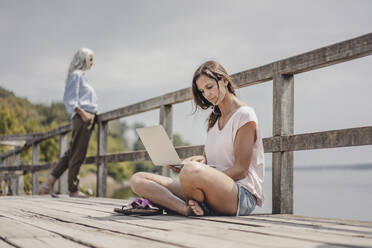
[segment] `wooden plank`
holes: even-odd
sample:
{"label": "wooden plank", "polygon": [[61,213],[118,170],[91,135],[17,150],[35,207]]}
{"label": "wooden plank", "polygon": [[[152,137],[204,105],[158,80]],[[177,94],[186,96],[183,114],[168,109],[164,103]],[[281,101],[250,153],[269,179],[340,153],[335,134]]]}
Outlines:
{"label": "wooden plank", "polygon": [[[65,171],[60,177],[58,181],[59,193],[62,194],[67,194],[68,192],[68,184],[67,171]],[[66,133],[60,135],[59,150],[59,158],[62,158],[68,148],[68,138]]]}
{"label": "wooden plank", "polygon": [[[272,159],[272,213],[284,213],[293,214],[293,152],[273,152]],[[274,78],[273,95],[273,137],[293,134],[294,106],[294,82],[293,75],[289,75],[275,74]]]}
{"label": "wooden plank", "polygon": [[[342,226],[350,226],[363,227],[372,228],[372,222],[355,220],[348,220],[336,219],[320,217],[316,217],[303,216],[287,214],[282,214],[280,215],[275,215],[276,219],[294,220],[307,221],[319,223],[331,223]],[[263,217],[267,216],[271,216],[269,215],[262,215]],[[260,215],[257,216],[260,217]]]}
{"label": "wooden plank", "polygon": [[[34,143],[32,147],[32,163],[36,165],[37,164],[39,164],[39,160],[40,144],[38,143]],[[35,170],[32,174],[32,193],[33,195],[37,195],[38,193],[38,172],[36,171]]]}
{"label": "wooden plank", "polygon": [[260,222],[270,223],[279,225],[292,226],[308,226],[306,227],[323,231],[334,231],[338,232],[347,233],[350,235],[362,235],[372,239],[372,229],[370,226],[366,226],[354,225],[348,223],[350,222],[343,220],[339,220],[338,224],[332,220],[330,221],[323,221],[316,218],[308,219],[307,220],[303,219],[281,218],[276,217],[276,215],[268,215],[264,216],[260,215],[252,215],[248,220],[256,220]]}
{"label": "wooden plank", "polygon": [[108,142],[108,122],[104,122],[100,121],[98,123],[98,135],[97,139],[98,144],[97,145],[98,149],[97,154],[99,157],[97,163],[97,183],[96,187],[97,196],[102,197],[106,197],[107,189],[107,162],[105,158],[106,157],[101,157],[107,154]]}

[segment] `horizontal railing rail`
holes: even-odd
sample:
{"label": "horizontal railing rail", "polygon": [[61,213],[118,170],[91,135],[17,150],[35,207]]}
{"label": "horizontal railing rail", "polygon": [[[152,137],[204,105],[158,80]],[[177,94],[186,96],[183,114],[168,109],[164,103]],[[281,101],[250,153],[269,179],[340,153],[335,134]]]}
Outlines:
{"label": "horizontal railing rail", "polygon": [[[365,127],[345,129],[293,135],[273,137],[263,139],[264,153],[296,151],[333,148],[372,145],[372,126]],[[135,161],[143,161],[150,160],[148,153],[144,150],[135,151],[109,154],[102,156],[90,156],[85,159],[84,164],[94,164],[98,162],[98,160],[103,160],[108,163]],[[49,169],[56,165],[56,163],[44,163],[46,164],[30,165],[6,166],[0,167],[0,171],[18,171],[33,172],[35,171]],[[198,145],[194,146],[175,147],[180,158],[185,158],[190,156],[203,154],[204,149],[204,145]]]}

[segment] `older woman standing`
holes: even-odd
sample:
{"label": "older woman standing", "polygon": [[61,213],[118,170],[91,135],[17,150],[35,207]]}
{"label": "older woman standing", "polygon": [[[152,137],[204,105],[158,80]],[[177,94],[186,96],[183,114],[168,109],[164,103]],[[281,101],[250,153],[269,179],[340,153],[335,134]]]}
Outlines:
{"label": "older woman standing", "polygon": [[54,185],[57,179],[68,169],[68,183],[69,195],[72,197],[86,197],[86,195],[78,191],[79,179],[79,174],[80,168],[85,158],[97,110],[97,97],[94,90],[90,85],[86,73],[93,65],[94,53],[89,48],[80,48],[75,54],[73,59],[70,64],[66,81],[64,96],[64,103],[68,112],[71,113],[72,123],[72,136],[69,148],[61,158],[57,165],[49,176],[47,181],[40,189],[39,194],[43,194],[48,193],[55,197],[54,190]]}

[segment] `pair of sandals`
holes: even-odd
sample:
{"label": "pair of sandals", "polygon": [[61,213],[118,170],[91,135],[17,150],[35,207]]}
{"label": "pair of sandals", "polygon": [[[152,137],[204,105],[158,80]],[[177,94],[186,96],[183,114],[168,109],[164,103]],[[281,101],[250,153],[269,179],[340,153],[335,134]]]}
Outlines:
{"label": "pair of sandals", "polygon": [[[174,212],[167,209],[162,208],[152,203],[147,199],[140,198],[136,198],[136,199],[129,203],[129,204],[122,206],[122,208],[116,208],[115,207],[114,212],[126,215],[142,215],[146,216],[153,215],[161,215],[165,212],[162,210],[166,210],[167,214],[174,213]],[[211,216],[216,215],[212,208],[209,205],[206,201],[204,201],[198,204],[203,209],[204,213],[203,216]]]}
{"label": "pair of sandals", "polygon": [[122,208],[116,208],[115,207],[114,212],[126,215],[146,215],[144,216],[151,215],[162,215],[163,213],[163,209],[151,203],[148,199],[137,198],[131,202],[127,205],[122,206]]}

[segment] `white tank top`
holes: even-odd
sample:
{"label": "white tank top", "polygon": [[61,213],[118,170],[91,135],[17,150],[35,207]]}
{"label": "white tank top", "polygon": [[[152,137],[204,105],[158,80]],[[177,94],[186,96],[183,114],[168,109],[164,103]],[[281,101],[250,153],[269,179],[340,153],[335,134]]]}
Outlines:
{"label": "white tank top", "polygon": [[239,128],[245,124],[252,121],[256,123],[256,134],[257,138],[253,147],[252,156],[249,167],[248,174],[246,177],[237,181],[240,185],[244,187],[257,197],[257,206],[262,207],[264,199],[263,192],[264,170],[264,152],[262,140],[258,126],[258,121],[254,109],[248,106],[242,106],[236,110],[224,126],[222,130],[219,130],[218,121],[216,121],[215,125],[208,131],[205,146],[205,153],[207,161],[207,164],[216,166],[216,169],[223,171],[233,166],[235,162],[234,151],[234,142],[236,134]]}

